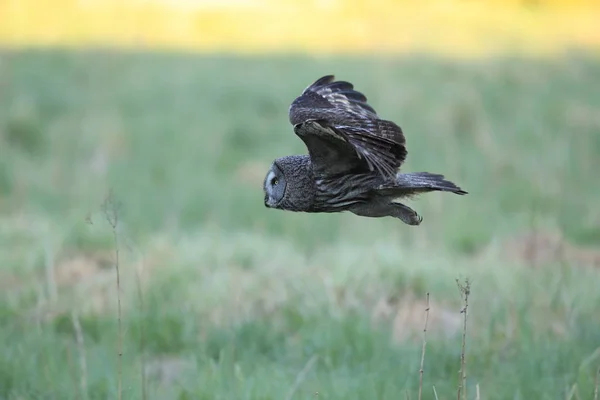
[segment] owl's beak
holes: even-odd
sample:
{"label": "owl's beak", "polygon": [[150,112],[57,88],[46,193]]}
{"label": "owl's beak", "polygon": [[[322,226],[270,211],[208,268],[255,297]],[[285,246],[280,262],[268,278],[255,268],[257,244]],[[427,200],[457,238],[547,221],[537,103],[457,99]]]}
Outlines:
{"label": "owl's beak", "polygon": [[273,208],[276,206],[275,202],[269,195],[265,196],[264,203],[265,207],[269,208]]}

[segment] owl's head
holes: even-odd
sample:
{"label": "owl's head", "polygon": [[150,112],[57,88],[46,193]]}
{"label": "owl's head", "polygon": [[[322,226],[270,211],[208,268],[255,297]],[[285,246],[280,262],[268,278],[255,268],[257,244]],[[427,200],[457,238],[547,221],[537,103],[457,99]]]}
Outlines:
{"label": "owl's head", "polygon": [[287,156],[275,160],[272,164],[266,175],[263,186],[265,196],[264,203],[266,207],[294,211],[305,211],[309,209],[313,202],[314,198],[314,183],[310,167],[310,160],[308,156]]}

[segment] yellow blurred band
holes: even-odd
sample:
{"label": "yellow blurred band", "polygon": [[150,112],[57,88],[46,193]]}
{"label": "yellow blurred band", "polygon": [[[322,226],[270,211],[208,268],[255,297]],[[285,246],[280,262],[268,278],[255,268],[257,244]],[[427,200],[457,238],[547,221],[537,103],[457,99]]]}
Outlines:
{"label": "yellow blurred band", "polygon": [[50,45],[83,47],[90,45],[179,49],[203,51],[262,52],[277,51],[323,53],[347,53],[429,51],[456,54],[481,54],[507,50],[540,53],[549,53],[572,47],[600,50],[600,0],[505,0],[433,0],[429,1],[399,0],[175,0],[2,0],[0,4],[0,46],[27,46]]}

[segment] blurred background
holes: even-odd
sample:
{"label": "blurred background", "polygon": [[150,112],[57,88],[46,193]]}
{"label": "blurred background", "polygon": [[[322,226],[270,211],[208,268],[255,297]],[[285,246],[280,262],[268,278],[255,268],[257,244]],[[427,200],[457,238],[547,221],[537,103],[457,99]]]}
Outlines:
{"label": "blurred background", "polygon": [[[423,326],[429,309],[422,399],[456,398],[463,350],[465,354],[468,399],[593,399],[600,375],[600,190],[596,174],[600,169],[600,8],[598,1],[524,0],[338,1],[211,0],[5,0],[0,3],[0,311],[0,399],[381,399],[418,398]],[[441,173],[470,193],[464,197],[432,192],[409,203],[425,220],[416,228],[396,220],[360,218],[352,214],[301,214],[265,209],[261,183],[273,158],[307,151],[288,123],[288,107],[307,85],[327,73],[353,83],[383,118],[398,122],[407,136],[408,158],[401,170]],[[464,281],[470,281],[465,351],[461,344],[464,331]]]}

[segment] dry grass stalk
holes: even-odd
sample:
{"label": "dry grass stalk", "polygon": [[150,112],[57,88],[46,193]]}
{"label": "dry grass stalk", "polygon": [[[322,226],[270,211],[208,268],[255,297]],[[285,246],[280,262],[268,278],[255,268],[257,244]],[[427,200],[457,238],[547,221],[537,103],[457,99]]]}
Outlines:
{"label": "dry grass stalk", "polygon": [[[144,321],[141,321],[140,325],[140,329],[141,367],[141,372],[142,396],[142,400],[147,400],[147,394],[146,390],[147,386],[146,377],[146,361],[144,351],[145,353],[145,332]],[[143,269],[143,262],[136,271],[136,283],[139,305],[140,303],[140,309],[141,315],[145,315],[145,307],[143,299],[143,292],[142,285],[141,276]]]}
{"label": "dry grass stalk", "polygon": [[435,400],[439,400],[437,392],[435,386],[433,386],[433,389]]}
{"label": "dry grass stalk", "polygon": [[426,296],[425,323],[423,331],[422,348],[421,360],[419,374],[419,382],[418,399],[421,400],[422,396],[423,379],[424,371],[424,364],[426,349],[426,336],[428,324],[430,306],[429,299],[430,295],[428,292]]}
{"label": "dry grass stalk", "polygon": [[298,389],[300,385],[304,380],[306,376],[318,359],[318,355],[313,355],[307,362],[303,368],[298,374],[292,387],[286,396],[286,400],[291,400]]}
{"label": "dry grass stalk", "polygon": [[578,391],[578,387],[576,383],[571,387],[571,389],[567,391],[566,398],[567,400],[571,400],[575,398],[575,399],[580,400],[580,397]]}
{"label": "dry grass stalk", "polygon": [[598,400],[600,391],[599,392],[600,384],[600,365],[597,369],[595,378],[594,391],[594,395],[593,399],[596,400]]}
{"label": "dry grass stalk", "polygon": [[117,366],[117,387],[118,399],[122,400],[122,353],[123,341],[122,320],[121,299],[120,276],[119,251],[120,253],[117,228],[119,220],[118,218],[119,214],[118,211],[119,205],[115,203],[111,191],[104,201],[102,208],[107,221],[112,229],[115,252],[115,264],[117,291],[117,307],[118,329],[118,338],[117,353],[118,357]]}
{"label": "dry grass stalk", "polygon": [[72,311],[71,318],[78,350],[79,356],[80,380],[80,384],[81,396],[83,399],[87,398],[87,365],[85,353],[85,346],[83,333],[77,313],[74,311]]}
{"label": "dry grass stalk", "polygon": [[457,278],[456,282],[463,302],[463,307],[461,311],[463,315],[463,327],[461,351],[461,358],[459,376],[459,381],[457,393],[457,400],[461,400],[461,394],[463,400],[467,400],[467,394],[466,381],[467,377],[466,372],[466,357],[465,359],[466,347],[467,324],[468,316],[468,300],[470,293],[470,283],[468,279],[466,279],[463,285]]}

